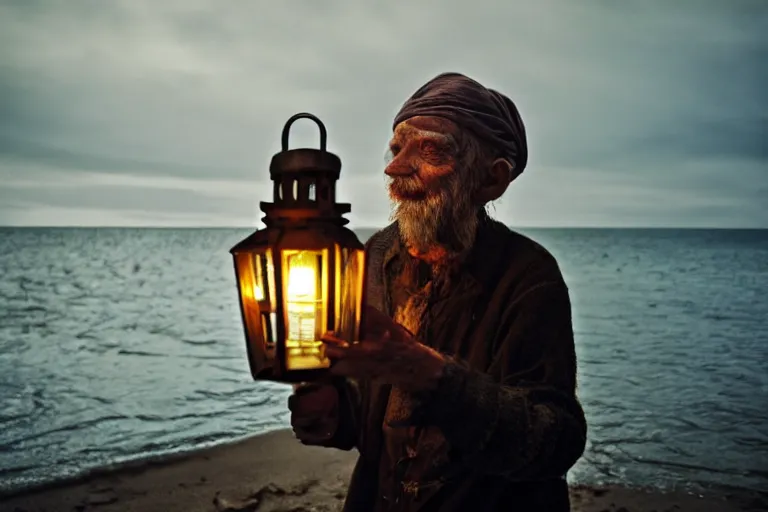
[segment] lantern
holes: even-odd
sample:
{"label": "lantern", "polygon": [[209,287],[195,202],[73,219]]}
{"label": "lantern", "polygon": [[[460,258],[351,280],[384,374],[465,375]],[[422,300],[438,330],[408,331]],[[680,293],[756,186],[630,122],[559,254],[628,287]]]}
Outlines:
{"label": "lantern", "polygon": [[[321,335],[330,331],[349,344],[361,339],[362,311],[365,277],[364,247],[352,231],[345,227],[348,221],[342,216],[350,211],[350,205],[337,203],[335,186],[340,174],[341,162],[336,155],[326,151],[327,132],[323,123],[312,114],[300,113],[288,119],[282,133],[282,151],[272,157],[269,176],[273,182],[273,202],[260,202],[265,228],[255,232],[230,249],[233,256],[250,368],[253,378],[287,382],[311,381],[326,375],[331,362],[325,355]],[[320,129],[320,149],[288,149],[290,127],[297,119],[310,118]]]}

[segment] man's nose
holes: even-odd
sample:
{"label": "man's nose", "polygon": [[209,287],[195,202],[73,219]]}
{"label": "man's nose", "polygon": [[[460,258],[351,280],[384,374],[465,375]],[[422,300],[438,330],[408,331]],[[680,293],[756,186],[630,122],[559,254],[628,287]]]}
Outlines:
{"label": "man's nose", "polygon": [[412,175],[416,173],[416,169],[412,166],[405,163],[393,161],[385,168],[385,174],[390,177],[397,177],[408,176]]}

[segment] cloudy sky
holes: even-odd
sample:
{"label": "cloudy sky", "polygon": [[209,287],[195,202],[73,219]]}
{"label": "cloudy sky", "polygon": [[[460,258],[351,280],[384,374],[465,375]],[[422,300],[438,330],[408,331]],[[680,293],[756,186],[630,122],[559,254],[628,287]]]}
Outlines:
{"label": "cloudy sky", "polygon": [[[581,0],[454,0],[367,2],[356,0],[163,0],[0,0],[0,225],[99,225],[254,226],[259,218],[257,203],[269,195],[267,168],[286,118],[299,111],[315,112],[329,127],[329,148],[343,159],[340,197],[353,203],[353,226],[382,226],[390,210],[384,187],[384,155],[394,113],[414,90],[441,71],[460,71],[510,96],[518,105],[528,130],[531,154],[527,170],[495,207],[495,216],[516,226],[649,226],[768,227],[768,156],[765,148],[768,113],[768,3],[763,0]],[[318,144],[311,124],[296,123],[292,143],[297,146]]]}

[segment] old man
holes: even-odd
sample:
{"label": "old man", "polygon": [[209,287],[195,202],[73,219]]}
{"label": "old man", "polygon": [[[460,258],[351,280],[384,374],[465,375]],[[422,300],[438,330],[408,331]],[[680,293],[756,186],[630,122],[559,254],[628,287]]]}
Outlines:
{"label": "old man", "polygon": [[414,93],[397,114],[390,146],[391,158],[386,168],[395,223],[375,234],[367,243],[368,278],[366,334],[361,342],[347,347],[328,335],[325,340],[335,382],[299,386],[289,401],[295,434],[306,444],[358,450],[360,454],[343,509],[348,512],[419,511],[516,511],[557,512],[570,510],[565,474],[585,450],[586,422],[576,395],[576,365],[569,293],[555,258],[540,245],[487,216],[485,205],[501,197],[528,162],[525,129],[515,104],[507,97],[459,73],[445,73],[434,78]]}

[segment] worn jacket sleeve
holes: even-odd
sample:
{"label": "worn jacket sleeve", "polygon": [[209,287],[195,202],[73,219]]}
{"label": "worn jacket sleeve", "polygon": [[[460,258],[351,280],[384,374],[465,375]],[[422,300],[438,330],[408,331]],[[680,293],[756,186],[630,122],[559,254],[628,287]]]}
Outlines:
{"label": "worn jacket sleeve", "polygon": [[486,374],[472,370],[458,360],[450,359],[438,388],[432,395],[424,412],[429,422],[441,428],[456,457],[477,471],[501,475],[511,479],[539,479],[563,476],[583,453],[586,440],[586,425],[582,409],[575,395],[576,367],[570,302],[566,285],[561,279],[532,286],[509,304],[500,324],[501,333],[491,366]]}

